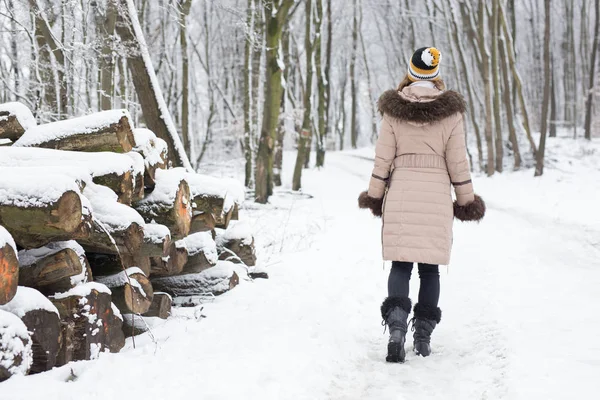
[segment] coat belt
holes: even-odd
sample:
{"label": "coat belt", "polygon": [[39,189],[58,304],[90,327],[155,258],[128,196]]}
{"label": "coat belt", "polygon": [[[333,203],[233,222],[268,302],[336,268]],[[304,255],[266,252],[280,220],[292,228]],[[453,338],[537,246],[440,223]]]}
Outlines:
{"label": "coat belt", "polygon": [[438,155],[432,154],[404,154],[396,157],[394,161],[394,168],[433,168],[447,170],[446,161],[444,157]]}

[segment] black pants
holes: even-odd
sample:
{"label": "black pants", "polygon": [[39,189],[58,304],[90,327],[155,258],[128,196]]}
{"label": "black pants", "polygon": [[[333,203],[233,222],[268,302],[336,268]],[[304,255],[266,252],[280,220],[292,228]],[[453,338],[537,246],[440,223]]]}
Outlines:
{"label": "black pants", "polygon": [[[420,280],[420,286],[418,298],[419,303],[428,305],[433,307],[437,307],[440,294],[440,285],[438,265],[427,264],[419,263],[418,269]],[[409,283],[414,263],[393,261],[388,282],[388,297],[409,297]]]}

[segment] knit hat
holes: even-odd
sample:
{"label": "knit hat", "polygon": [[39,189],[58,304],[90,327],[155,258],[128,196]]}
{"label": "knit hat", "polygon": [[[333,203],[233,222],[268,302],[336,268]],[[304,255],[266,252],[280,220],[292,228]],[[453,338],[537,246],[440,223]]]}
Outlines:
{"label": "knit hat", "polygon": [[415,51],[409,62],[408,76],[411,81],[428,80],[435,80],[439,79],[439,64],[441,61],[441,54],[439,50],[433,47],[424,47]]}

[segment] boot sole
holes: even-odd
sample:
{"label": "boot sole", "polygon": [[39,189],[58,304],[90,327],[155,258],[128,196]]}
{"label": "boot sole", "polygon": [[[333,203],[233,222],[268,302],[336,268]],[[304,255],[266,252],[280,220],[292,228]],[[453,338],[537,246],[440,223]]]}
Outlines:
{"label": "boot sole", "polygon": [[404,363],[406,354],[405,351],[404,346],[399,343],[394,342],[390,342],[388,345],[388,354],[385,361],[392,363]]}

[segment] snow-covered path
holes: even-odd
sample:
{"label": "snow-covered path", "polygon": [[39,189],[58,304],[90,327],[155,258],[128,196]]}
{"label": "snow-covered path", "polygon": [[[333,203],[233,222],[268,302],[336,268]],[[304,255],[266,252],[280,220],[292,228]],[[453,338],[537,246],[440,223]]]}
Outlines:
{"label": "snow-covered path", "polygon": [[[180,309],[163,325],[152,330],[155,340],[146,335],[138,338],[136,350],[129,343],[121,354],[103,354],[97,361],[77,363],[36,376],[12,379],[0,385],[0,399],[167,399],[543,399],[592,398],[600,392],[600,318],[598,314],[600,279],[600,210],[595,204],[600,196],[599,169],[586,169],[592,176],[549,171],[540,184],[528,175],[475,180],[475,188],[487,200],[489,212],[481,225],[456,224],[452,264],[442,268],[442,322],[433,334],[434,354],[428,358],[415,357],[410,350],[405,364],[391,365],[384,362],[386,343],[378,308],[386,293],[388,265],[384,268],[380,255],[380,221],[355,206],[358,193],[366,187],[372,166],[367,157],[346,153],[328,154],[326,169],[305,171],[304,190],[314,198],[279,191],[267,208],[249,205],[243,216],[251,221],[258,239],[263,262],[269,264],[270,279],[245,283],[201,309]],[[418,279],[413,273],[412,298],[416,298]]]}

